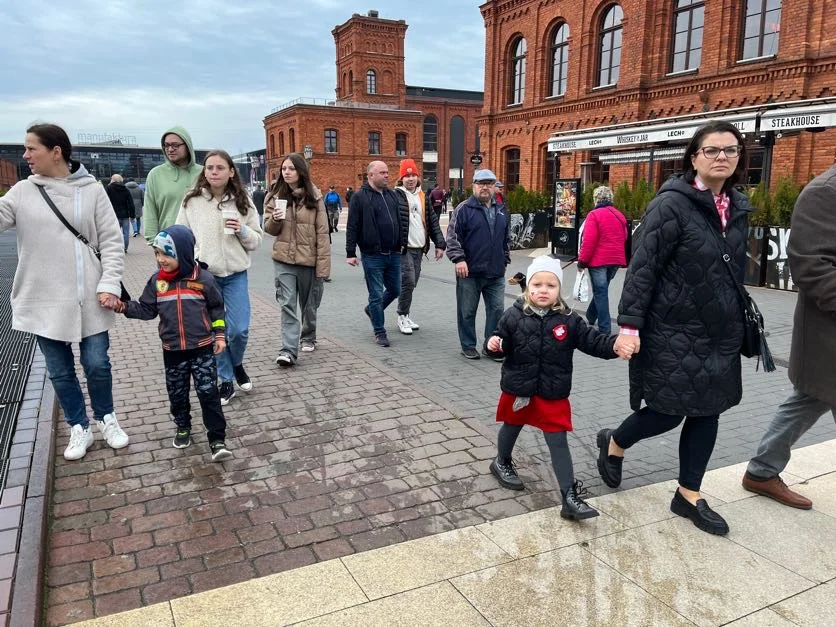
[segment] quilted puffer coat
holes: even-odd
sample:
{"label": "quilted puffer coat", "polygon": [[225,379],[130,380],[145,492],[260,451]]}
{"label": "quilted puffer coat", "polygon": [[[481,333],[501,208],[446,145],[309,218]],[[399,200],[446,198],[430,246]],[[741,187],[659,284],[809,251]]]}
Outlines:
{"label": "quilted puffer coat", "polygon": [[652,410],[671,415],[704,416],[718,414],[738,404],[742,396],[740,349],[743,337],[743,310],[739,294],[722,258],[721,245],[727,251],[741,281],[745,264],[749,206],[746,196],[735,190],[730,191],[731,207],[725,237],[711,191],[698,191],[681,177],[668,180],[650,204],[634,236],[634,253],[629,265],[619,306],[618,324],[640,328],[641,350],[629,361],[631,408],[639,410],[642,399]]}
{"label": "quilted puffer coat", "polygon": [[502,351],[505,357],[502,369],[501,388],[504,392],[517,396],[536,396],[549,400],[568,398],[571,388],[574,350],[578,349],[590,355],[606,359],[616,358],[613,348],[615,337],[600,333],[596,328],[588,326],[583,318],[575,313],[564,314],[557,312],[551,312],[542,317],[531,311],[525,312],[521,299],[504,312],[498,325],[497,335],[502,338]]}

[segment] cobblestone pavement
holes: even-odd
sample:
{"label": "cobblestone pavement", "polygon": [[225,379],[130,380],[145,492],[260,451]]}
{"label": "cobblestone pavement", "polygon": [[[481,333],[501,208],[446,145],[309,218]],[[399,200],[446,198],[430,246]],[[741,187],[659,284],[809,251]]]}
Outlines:
{"label": "cobblestone pavement", "polygon": [[[48,551],[48,624],[58,625],[130,609],[331,558],[546,507],[559,502],[544,443],[534,433],[524,434],[517,449],[521,473],[528,489],[523,494],[502,490],[487,472],[487,461],[494,453],[494,413],[500,365],[486,360],[469,362],[459,355],[456,335],[454,286],[450,262],[426,262],[412,314],[423,327],[410,338],[397,332],[392,311],[387,317],[392,347],[376,347],[362,309],[366,293],[361,271],[344,264],[344,234],[335,235],[333,282],[327,285],[321,310],[318,351],[302,355],[297,368],[279,371],[273,361],[279,347],[279,317],[273,294],[269,236],[255,258],[250,277],[253,317],[246,364],[255,384],[253,392],[239,394],[226,409],[233,461],[211,464],[197,409],[195,443],[186,450],[174,450],[156,324],[120,320],[111,335],[117,413],[132,439],[129,448],[113,452],[99,439],[83,461],[69,463],[60,455],[67,442],[66,429],[59,427]],[[626,411],[626,364],[577,356],[573,400],[576,431],[570,439],[578,476],[597,493],[602,493],[594,467],[593,433],[602,425],[614,425]],[[732,464],[750,456],[775,406],[790,390],[784,372],[764,375],[747,363],[743,404],[723,417],[713,466]],[[675,434],[635,447],[625,465],[627,487],[676,477],[677,440]],[[137,297],[154,267],[150,250],[134,237],[126,265],[126,285]],[[790,321],[793,295],[773,294],[759,302],[767,315]],[[835,437],[833,424],[824,420],[802,440],[805,444]],[[515,254],[512,272],[527,266],[528,258]]]}

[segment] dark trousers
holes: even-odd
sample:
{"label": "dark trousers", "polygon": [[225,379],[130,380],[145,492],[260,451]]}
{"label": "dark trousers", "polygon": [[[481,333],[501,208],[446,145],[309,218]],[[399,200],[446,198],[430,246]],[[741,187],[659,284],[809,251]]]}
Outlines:
{"label": "dark trousers", "polygon": [[646,407],[630,415],[611,435],[617,446],[627,449],[640,441],[672,430],[684,420],[679,443],[680,470],[679,485],[690,490],[699,491],[717,436],[719,415],[699,416],[683,416],[663,414]]}
{"label": "dark trousers", "polygon": [[423,249],[419,248],[408,248],[406,253],[402,254],[401,259],[402,279],[397,311],[398,315],[408,315],[410,312],[414,290],[420,277],[423,257]]}
{"label": "dark trousers", "polygon": [[190,399],[190,374],[194,381],[196,393],[201,407],[204,425],[206,429],[209,442],[225,440],[226,423],[220,401],[220,396],[217,385],[217,371],[214,357],[211,350],[207,350],[189,359],[165,367],[166,385],[170,402],[170,410],[177,428],[191,428]]}

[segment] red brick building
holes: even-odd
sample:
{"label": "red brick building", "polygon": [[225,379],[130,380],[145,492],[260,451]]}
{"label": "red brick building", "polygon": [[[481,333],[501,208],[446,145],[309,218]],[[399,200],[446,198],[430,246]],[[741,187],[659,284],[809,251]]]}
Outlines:
{"label": "red brick building", "polygon": [[17,170],[15,164],[9,161],[0,160],[0,190],[7,190],[13,186],[17,181]]}
{"label": "red brick building", "polygon": [[365,16],[356,14],[332,31],[336,49],[336,86],[334,99],[317,101],[296,100],[278,108],[264,119],[267,151],[268,182],[278,174],[283,157],[291,152],[303,152],[305,145],[312,149],[312,172],[315,183],[323,189],[333,184],[342,193],[348,185],[356,189],[363,183],[369,161],[382,160],[388,164],[392,184],[397,177],[399,160],[412,157],[422,170],[425,188],[436,182],[443,188],[458,187],[460,178],[466,188],[473,173],[469,155],[479,149],[476,119],[482,112],[483,92],[407,86],[405,82],[404,63],[404,43],[407,27],[406,21],[381,19],[374,10]]}
{"label": "red brick building", "polygon": [[836,26],[832,1],[787,0],[493,0],[481,5],[486,31],[485,110],[477,120],[486,161],[509,186],[519,183],[530,189],[550,189],[556,169],[561,177],[615,183],[648,178],[656,186],[676,168],[693,131],[707,118],[727,117],[745,133],[748,151],[747,178],[750,185],[788,175],[801,182],[829,167],[836,157]]}

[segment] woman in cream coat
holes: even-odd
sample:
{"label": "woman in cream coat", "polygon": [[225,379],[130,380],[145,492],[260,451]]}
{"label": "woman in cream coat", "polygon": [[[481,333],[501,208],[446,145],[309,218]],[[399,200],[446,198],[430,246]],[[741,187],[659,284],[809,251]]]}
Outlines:
{"label": "woman in cream coat", "polygon": [[[124,257],[120,227],[104,189],[80,164],[70,159],[72,147],[65,131],[53,124],[37,124],[27,129],[24,158],[33,174],[26,180],[18,182],[0,201],[0,231],[15,227],[17,232],[18,260],[11,296],[14,329],[34,334],[46,361],[47,369],[70,431],[69,443],[64,453],[66,460],[81,459],[94,440],[75,366],[71,343],[80,343],[80,360],[86,376],[88,392],[96,424],[109,446],[118,449],[128,445],[128,437],[119,425],[114,412],[108,330],[114,322],[113,308],[118,302]],[[39,190],[43,189],[67,221],[89,241],[89,246],[76,239],[55,214]],[[100,250],[101,260],[97,258],[91,247]]]}
{"label": "woman in cream coat", "polygon": [[213,150],[206,155],[203,169],[199,175],[192,190],[187,193],[176,222],[189,227],[195,235],[195,258],[207,265],[224,297],[227,348],[216,357],[222,406],[228,404],[235,395],[233,377],[240,388],[245,391],[252,390],[252,381],[244,369],[243,362],[248,340],[251,309],[249,300],[247,271],[251,264],[250,254],[260,246],[263,235],[257,212],[244,187],[230,155],[222,150]]}

